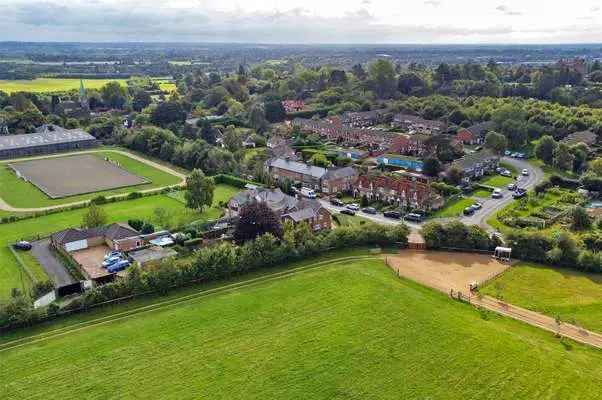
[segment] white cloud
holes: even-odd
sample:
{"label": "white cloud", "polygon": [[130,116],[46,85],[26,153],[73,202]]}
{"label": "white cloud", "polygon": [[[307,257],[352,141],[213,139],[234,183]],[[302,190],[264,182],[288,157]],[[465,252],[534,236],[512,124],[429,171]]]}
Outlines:
{"label": "white cloud", "polygon": [[[4,0],[0,6],[0,40],[123,41],[214,41],[285,43],[497,43],[528,42],[534,43],[582,41],[602,42],[602,16],[596,14],[600,9],[595,0],[573,0],[570,4],[548,2],[544,8],[539,2],[519,0],[504,0],[497,7],[486,1],[460,0],[449,1],[431,0],[407,0],[399,3],[386,0],[244,0],[148,0],[143,2],[135,0]],[[513,18],[500,18],[500,14]]]}

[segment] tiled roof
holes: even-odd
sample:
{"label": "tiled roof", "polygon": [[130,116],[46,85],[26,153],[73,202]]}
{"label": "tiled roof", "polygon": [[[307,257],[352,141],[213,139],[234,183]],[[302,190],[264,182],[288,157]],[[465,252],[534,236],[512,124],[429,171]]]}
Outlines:
{"label": "tiled roof", "polygon": [[324,168],[310,165],[294,161],[279,158],[274,160],[270,164],[270,166],[306,175],[309,175],[315,178],[319,179],[328,171]]}
{"label": "tiled roof", "polygon": [[349,178],[357,175],[357,171],[352,167],[342,167],[344,168],[339,168],[329,169],[323,177],[323,179],[329,180],[334,179]]}

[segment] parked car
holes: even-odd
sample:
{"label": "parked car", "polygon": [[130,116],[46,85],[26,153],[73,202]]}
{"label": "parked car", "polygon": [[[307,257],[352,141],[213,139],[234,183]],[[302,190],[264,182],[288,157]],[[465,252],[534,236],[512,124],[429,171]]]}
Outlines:
{"label": "parked car", "polygon": [[479,202],[475,202],[472,206],[475,210],[478,210],[482,209],[482,204]]}
{"label": "parked car", "polygon": [[475,212],[475,210],[473,206],[468,206],[470,207],[466,207],[463,211],[463,213],[465,216],[469,216],[474,214]]}
{"label": "parked car", "polygon": [[518,199],[526,196],[527,191],[525,189],[521,188],[517,188],[513,196],[514,199]]}
{"label": "parked car", "polygon": [[362,212],[369,214],[376,214],[377,212],[377,210],[373,207],[366,207],[362,209]]}
{"label": "parked car", "polygon": [[515,185],[517,184],[511,183],[507,185],[507,189],[512,191],[516,190],[517,186]]}
{"label": "parked car", "polygon": [[521,173],[523,176],[527,176],[529,175],[529,171],[527,169],[523,169]]}
{"label": "parked car", "polygon": [[316,192],[312,189],[304,187],[302,187],[299,192],[302,196],[307,198],[314,199],[318,196],[317,195]]}
{"label": "parked car", "polygon": [[504,169],[501,173],[500,171],[500,175],[507,177],[512,177],[512,173],[508,169]]}
{"label": "parked car", "polygon": [[107,271],[111,273],[115,273],[123,270],[127,268],[131,263],[127,260],[122,260],[118,262],[111,265],[107,268]]}
{"label": "parked car", "polygon": [[521,159],[525,158],[525,154],[523,153],[517,153],[517,158]]}
{"label": "parked car", "polygon": [[407,221],[416,222],[421,222],[423,221],[423,217],[421,214],[413,213],[408,213],[410,214],[406,214],[403,219]]}
{"label": "parked car", "polygon": [[332,198],[329,203],[335,206],[342,207],[344,206],[344,204],[340,199],[336,198]]}
{"label": "parked car", "polygon": [[504,153],[505,156],[509,156],[513,153],[511,151],[507,150],[504,152]]}
{"label": "parked car", "polygon": [[118,262],[123,260],[121,256],[115,256],[111,257],[102,262],[102,267],[107,268]]}
{"label": "parked car", "polygon": [[493,191],[491,197],[495,199],[498,199],[503,197],[503,192],[502,194],[501,189],[498,188]]}
{"label": "parked car", "polygon": [[121,257],[122,255],[123,254],[119,251],[112,251],[108,253],[104,256],[104,261],[108,260],[110,258],[117,257]]}
{"label": "parked car", "polygon": [[516,158],[518,153],[514,152],[511,154],[511,157]]}
{"label": "parked car", "polygon": [[397,219],[401,219],[401,213],[396,211],[386,211],[382,214],[386,217],[389,218]]}
{"label": "parked car", "polygon": [[32,245],[30,242],[26,241],[19,241],[13,245],[13,248],[17,249],[15,250],[28,251],[32,249]]}
{"label": "parked car", "polygon": [[360,206],[359,205],[355,203],[351,203],[346,206],[347,209],[354,211],[358,211],[360,210]]}
{"label": "parked car", "polygon": [[344,209],[339,212],[342,214],[343,214],[351,216],[355,216],[355,212],[352,210],[348,209]]}

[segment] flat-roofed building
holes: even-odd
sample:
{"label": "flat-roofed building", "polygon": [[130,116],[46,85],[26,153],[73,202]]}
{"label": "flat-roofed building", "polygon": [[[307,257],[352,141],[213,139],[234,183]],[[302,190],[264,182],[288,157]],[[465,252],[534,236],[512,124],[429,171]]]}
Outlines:
{"label": "flat-roofed building", "polygon": [[54,125],[44,125],[36,129],[36,133],[13,135],[6,135],[0,136],[0,159],[6,159],[31,156],[83,149],[94,147],[100,144],[95,137],[80,129],[67,129]]}

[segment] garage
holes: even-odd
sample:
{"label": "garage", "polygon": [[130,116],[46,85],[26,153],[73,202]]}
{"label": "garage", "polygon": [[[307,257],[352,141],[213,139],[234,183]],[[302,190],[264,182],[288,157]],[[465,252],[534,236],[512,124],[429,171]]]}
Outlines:
{"label": "garage", "polygon": [[82,239],[84,240],[79,240],[71,242],[65,243],[64,245],[65,249],[67,252],[71,252],[88,248],[88,243],[87,239]]}

